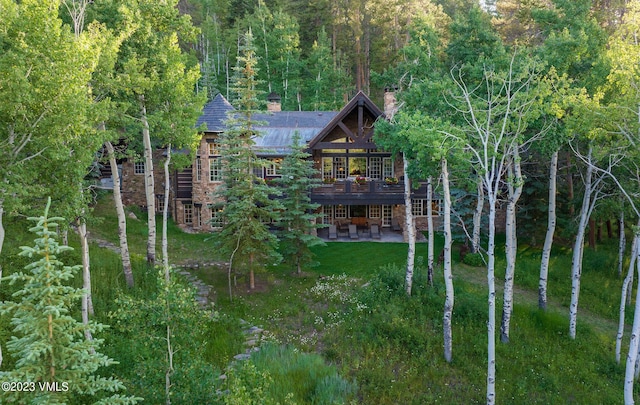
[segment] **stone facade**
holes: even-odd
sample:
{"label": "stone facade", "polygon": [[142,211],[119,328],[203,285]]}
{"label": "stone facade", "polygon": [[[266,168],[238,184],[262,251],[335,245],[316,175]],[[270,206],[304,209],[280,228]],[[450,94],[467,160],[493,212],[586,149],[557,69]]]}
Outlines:
{"label": "stone facade", "polygon": [[[144,165],[141,161],[136,164],[133,160],[129,159],[123,162],[121,175],[122,191],[122,195],[123,203],[128,206],[137,206],[146,208],[147,205],[145,191]],[[164,183],[165,179],[163,167],[163,163],[165,159],[163,150],[157,150],[153,152],[154,172],[154,187],[156,198],[156,211],[161,212],[161,206],[157,203],[159,198],[164,195]]]}

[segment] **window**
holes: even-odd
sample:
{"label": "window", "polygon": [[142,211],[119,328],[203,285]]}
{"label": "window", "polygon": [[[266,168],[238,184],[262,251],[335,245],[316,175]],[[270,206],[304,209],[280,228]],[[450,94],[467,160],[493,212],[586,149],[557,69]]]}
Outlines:
{"label": "window", "polygon": [[333,222],[333,206],[325,205],[326,206],[322,206],[322,212],[323,224],[332,224]]}
{"label": "window", "polygon": [[369,174],[367,175],[373,179],[381,179],[382,169],[382,158],[380,157],[370,157],[369,160]]}
{"label": "window", "polygon": [[185,224],[189,224],[189,225],[193,223],[193,205],[191,204],[184,204],[183,206],[184,222]]}
{"label": "window", "polygon": [[346,157],[334,157],[333,160],[333,166],[336,180],[337,179],[346,179],[347,177]]}
{"label": "window", "polygon": [[208,150],[208,154],[211,155],[220,155],[221,146],[219,143],[215,142],[210,142],[208,143],[207,144]]}
{"label": "window", "polygon": [[323,157],[322,162],[322,167],[323,179],[332,179],[335,177],[333,171],[333,159],[329,157]]}
{"label": "window", "polygon": [[280,174],[280,169],[282,161],[282,159],[274,159],[269,162],[269,163],[266,168],[266,176],[279,176]]}
{"label": "window", "polygon": [[350,217],[354,217],[365,218],[367,215],[367,206],[363,205],[351,205],[350,208]]}
{"label": "window", "polygon": [[347,218],[347,211],[346,206],[342,205],[337,205],[339,206],[335,206],[335,218]]}
{"label": "window", "polygon": [[352,176],[367,176],[367,159],[364,157],[349,157],[349,174]]}
{"label": "window", "polygon": [[394,177],[393,162],[392,158],[388,157],[384,157],[386,158],[383,158],[382,167],[382,178],[390,177]]}
{"label": "window", "polygon": [[209,158],[209,181],[211,182],[222,181],[222,158],[220,157]]}
{"label": "window", "polygon": [[196,157],[195,166],[195,180],[197,181],[201,181],[202,165],[202,161],[200,157],[198,157],[200,156]]}
{"label": "window", "polygon": [[[423,217],[427,216],[428,203],[428,199],[413,199],[412,202],[412,212],[415,217]],[[439,216],[440,212],[441,200],[437,199],[431,201],[432,212],[432,216]]]}
{"label": "window", "polygon": [[385,227],[389,227],[391,226],[392,218],[392,209],[391,205],[383,205],[382,208],[382,226]]}
{"label": "window", "polygon": [[155,196],[155,206],[156,212],[158,212],[160,213],[164,211],[164,196],[163,194],[159,194]]}
{"label": "window", "polygon": [[381,206],[379,205],[373,205],[369,206],[369,218],[381,218]]}
{"label": "window", "polygon": [[218,208],[211,208],[211,217],[210,224],[213,229],[218,229],[222,228],[223,224],[223,221],[222,210]]}
{"label": "window", "polygon": [[134,174],[139,175],[143,175],[145,172],[145,166],[144,162],[135,162],[134,165]]}
{"label": "window", "polygon": [[441,199],[431,200],[432,208],[432,215],[439,216],[440,216],[440,207],[442,206],[443,202]]}
{"label": "window", "polygon": [[201,210],[201,206],[195,206],[194,209],[194,223],[197,227],[201,227],[202,225]]}
{"label": "window", "polygon": [[413,199],[412,202],[412,213],[414,217],[422,217],[427,215],[426,208],[426,199]]}

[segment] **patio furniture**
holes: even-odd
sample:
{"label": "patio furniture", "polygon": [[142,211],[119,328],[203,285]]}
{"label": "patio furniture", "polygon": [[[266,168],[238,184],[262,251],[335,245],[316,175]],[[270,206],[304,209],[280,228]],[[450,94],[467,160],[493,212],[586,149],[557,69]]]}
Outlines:
{"label": "patio furniture", "polygon": [[349,227],[349,235],[350,239],[358,239],[357,227],[354,224],[350,224]]}
{"label": "patio furniture", "polygon": [[396,219],[392,219],[391,223],[391,227],[393,231],[400,231],[402,230],[397,220]]}
{"label": "patio furniture", "polygon": [[371,237],[374,239],[381,239],[381,235],[379,227],[377,224],[372,224],[370,229]]}
{"label": "patio furniture", "polygon": [[337,227],[338,236],[348,236],[349,228],[349,224],[345,222],[339,221],[338,220]]}
{"label": "patio furniture", "polygon": [[328,238],[331,240],[336,240],[338,237],[337,231],[337,227],[334,225],[330,225],[329,228],[329,234]]}

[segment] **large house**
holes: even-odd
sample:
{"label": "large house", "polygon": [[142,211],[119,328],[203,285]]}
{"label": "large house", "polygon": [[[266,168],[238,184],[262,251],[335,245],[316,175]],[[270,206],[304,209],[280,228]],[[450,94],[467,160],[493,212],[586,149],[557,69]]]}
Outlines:
{"label": "large house", "polygon": [[[340,111],[322,112],[281,111],[278,96],[271,93],[268,98],[268,112],[253,117],[264,124],[258,128],[262,136],[255,138],[257,155],[272,162],[260,175],[267,180],[279,176],[280,163],[290,150],[294,134],[298,133],[306,145],[323,184],[311,192],[312,201],[321,205],[317,220],[344,229],[349,224],[355,224],[363,230],[374,224],[400,232],[404,226],[404,177],[401,160],[378,148],[372,139],[375,121],[385,114],[364,93],[358,92]],[[198,127],[205,127],[193,166],[173,174],[170,211],[176,223],[187,231],[212,231],[221,226],[215,205],[215,189],[222,184],[220,150],[218,140],[225,127],[225,121],[234,108],[220,93],[206,105],[197,123]],[[144,205],[143,179],[144,165],[126,161],[121,172],[124,204]],[[439,217],[440,200],[428,202],[426,198],[426,186],[423,184],[412,193],[414,215],[418,229],[426,229],[427,206],[431,202],[436,222]],[[161,211],[164,189],[159,180],[156,184],[157,209]],[[388,92],[385,96],[385,109],[393,109],[394,95]],[[157,158],[163,157],[160,151]]]}

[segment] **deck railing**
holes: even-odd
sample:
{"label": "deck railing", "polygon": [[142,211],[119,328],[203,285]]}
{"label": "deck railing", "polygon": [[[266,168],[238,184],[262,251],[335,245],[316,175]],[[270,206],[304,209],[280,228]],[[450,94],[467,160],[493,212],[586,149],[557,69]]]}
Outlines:
{"label": "deck railing", "polygon": [[351,181],[337,181],[334,183],[324,184],[314,189],[313,193],[320,194],[340,194],[363,193],[383,193],[400,194],[404,193],[404,182],[399,182],[395,184],[388,184],[384,181],[376,180],[370,180],[361,184]]}

